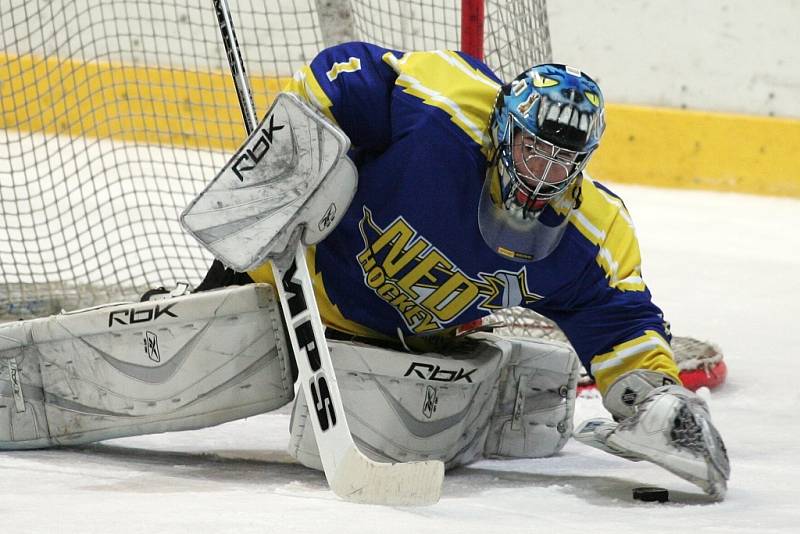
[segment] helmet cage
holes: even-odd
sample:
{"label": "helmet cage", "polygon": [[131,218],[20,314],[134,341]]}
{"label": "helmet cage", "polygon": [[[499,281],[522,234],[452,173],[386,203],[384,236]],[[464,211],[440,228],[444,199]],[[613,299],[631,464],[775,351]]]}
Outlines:
{"label": "helmet cage", "polygon": [[517,117],[510,113],[510,119],[504,137],[499,144],[499,149],[497,154],[501,196],[499,200],[506,209],[524,219],[537,217],[546,203],[563,194],[585,167],[593,150],[583,151],[575,151],[560,147],[537,135],[525,127]]}
{"label": "helmet cage", "polygon": [[580,70],[561,64],[545,64],[532,67],[499,89],[490,120],[490,130],[493,147],[478,205],[479,229],[487,245],[500,255],[515,261],[526,262],[542,260],[555,250],[568,227],[574,210],[580,207],[582,174],[592,154],[599,144],[605,126],[603,96],[597,84]]}

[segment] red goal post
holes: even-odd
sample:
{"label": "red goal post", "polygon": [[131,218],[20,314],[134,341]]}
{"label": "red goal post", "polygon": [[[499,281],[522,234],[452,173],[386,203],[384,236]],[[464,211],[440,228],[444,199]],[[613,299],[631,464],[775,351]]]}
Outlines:
{"label": "red goal post", "polygon": [[479,59],[483,59],[484,55],[484,25],[485,19],[484,0],[462,0],[461,25],[461,50]]}

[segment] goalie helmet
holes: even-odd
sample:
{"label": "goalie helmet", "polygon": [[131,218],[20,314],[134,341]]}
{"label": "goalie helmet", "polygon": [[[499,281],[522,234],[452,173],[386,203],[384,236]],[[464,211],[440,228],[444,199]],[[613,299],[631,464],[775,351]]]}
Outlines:
{"label": "goalie helmet", "polygon": [[525,71],[510,83],[502,86],[496,100],[490,123],[493,150],[479,206],[479,227],[485,241],[499,254],[518,261],[536,261],[545,257],[555,249],[564,233],[571,210],[580,203],[580,185],[582,173],[599,142],[604,129],[604,101],[600,89],[591,78],[577,69],[559,64],[543,64]]}

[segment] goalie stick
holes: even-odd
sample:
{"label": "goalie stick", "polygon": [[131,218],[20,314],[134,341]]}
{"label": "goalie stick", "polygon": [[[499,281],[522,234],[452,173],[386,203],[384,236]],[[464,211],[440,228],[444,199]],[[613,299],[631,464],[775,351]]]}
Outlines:
{"label": "goalie stick", "polygon": [[[440,461],[427,461],[403,463],[384,463],[371,460],[358,449],[350,433],[314,294],[303,243],[299,242],[293,259],[286,270],[281,273],[273,261],[272,269],[293,352],[298,365],[299,381],[313,413],[311,419],[325,474],[331,489],[340,497],[349,501],[375,504],[398,505],[423,505],[438,502],[444,475],[444,464]],[[213,0],[219,26],[248,135],[257,128],[256,112],[249,83],[234,31],[230,9],[226,0]]]}

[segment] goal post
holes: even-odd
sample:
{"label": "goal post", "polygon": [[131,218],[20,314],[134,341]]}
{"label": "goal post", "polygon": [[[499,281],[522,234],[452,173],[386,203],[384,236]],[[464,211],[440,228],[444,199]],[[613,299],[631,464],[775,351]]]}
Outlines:
{"label": "goal post", "polygon": [[461,50],[477,58],[482,60],[484,56],[484,23],[485,19],[484,4],[483,0],[463,0],[461,14]]}
{"label": "goal post", "polygon": [[[218,29],[207,0],[105,0],[101,2],[76,2],[69,0],[4,0],[0,19],[0,320],[46,315],[69,309],[134,299],[150,288],[185,281],[197,285],[213,258],[180,229],[178,214],[218,171],[245,137],[236,94],[232,89]],[[363,40],[400,50],[462,49],[485,60],[502,78],[509,79],[526,67],[550,58],[546,0],[230,0],[257,111],[263,114],[288,77],[327,45],[349,39]]]}

